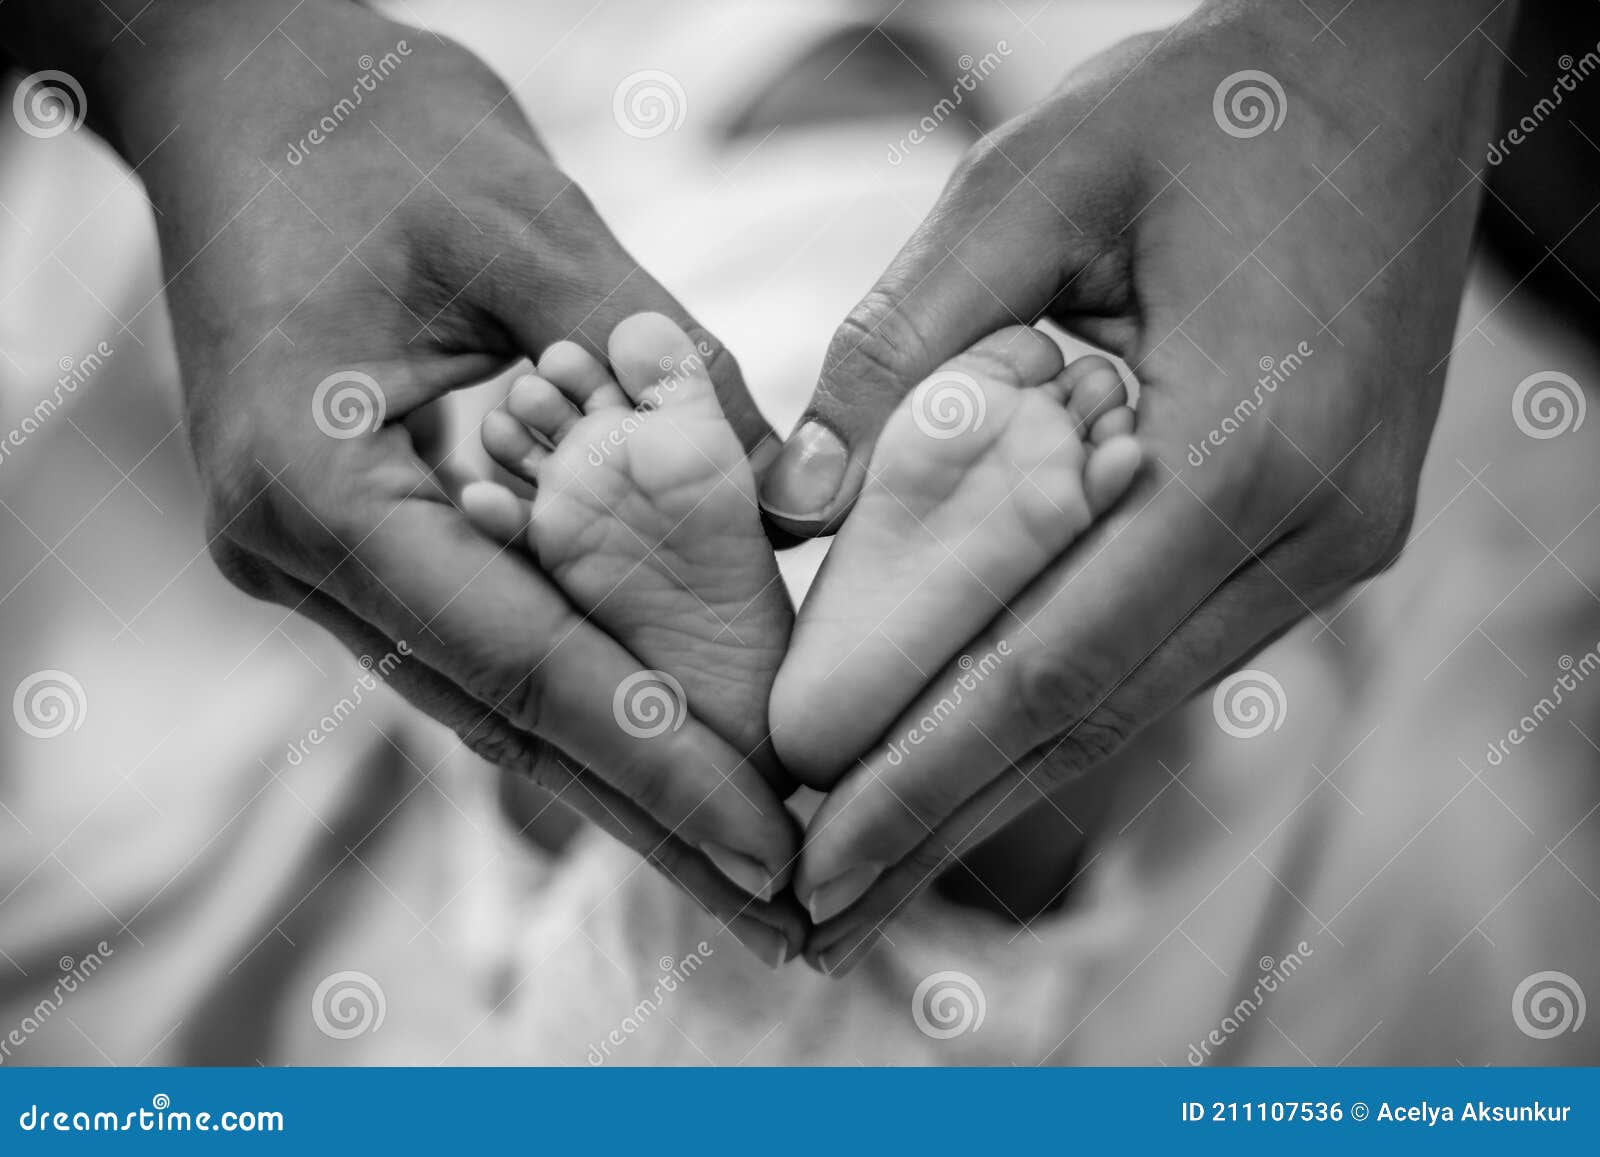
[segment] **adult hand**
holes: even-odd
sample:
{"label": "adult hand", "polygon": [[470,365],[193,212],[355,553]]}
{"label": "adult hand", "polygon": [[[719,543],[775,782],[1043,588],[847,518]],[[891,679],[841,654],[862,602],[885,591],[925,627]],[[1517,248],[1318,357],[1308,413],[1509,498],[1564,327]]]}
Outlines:
{"label": "adult hand", "polygon": [[[520,769],[653,861],[770,962],[798,948],[804,923],[792,901],[754,902],[768,879],[782,886],[799,839],[783,804],[741,755],[694,719],[623,726],[623,701],[641,664],[574,610],[526,558],[500,551],[471,530],[419,455],[405,424],[446,393],[569,336],[598,350],[619,318],[646,308],[671,315],[713,350],[707,360],[734,425],[752,450],[770,439],[733,362],[623,250],[579,191],[551,162],[502,82],[462,47],[347,3],[232,0],[144,7],[72,1],[83,35],[71,48],[94,123],[144,178],[156,209],[193,448],[210,507],[211,552],[226,575],[246,591],[312,616],[358,652],[378,656],[405,642],[409,656],[391,676],[398,689],[495,764]],[[40,3],[14,41],[47,56],[73,22]]]}
{"label": "adult hand", "polygon": [[859,486],[877,429],[905,392],[960,349],[1001,326],[1048,318],[1125,358],[1141,383],[1139,431],[1151,461],[1135,491],[967,648],[970,656],[998,656],[981,682],[955,664],[938,674],[881,745],[838,783],[809,826],[795,888],[819,920],[806,956],[829,972],[856,964],[883,924],[966,846],[1001,826],[1349,584],[1391,563],[1409,530],[1418,475],[1436,415],[1481,187],[1477,167],[1490,131],[1500,56],[1492,43],[1511,17],[1491,0],[1349,5],[1326,27],[1304,5],[1209,3],[1178,28],[1123,44],[1080,69],[1060,91],[971,151],[922,227],[836,335],[812,407],[767,480],[763,498],[779,525],[801,534],[830,530],[844,516]]}

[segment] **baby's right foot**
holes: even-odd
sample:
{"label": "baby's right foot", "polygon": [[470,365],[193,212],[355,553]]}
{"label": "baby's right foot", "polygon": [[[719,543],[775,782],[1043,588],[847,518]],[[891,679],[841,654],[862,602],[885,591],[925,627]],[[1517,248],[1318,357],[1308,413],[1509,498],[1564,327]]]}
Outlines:
{"label": "baby's right foot", "polygon": [[774,687],[770,713],[774,743],[787,769],[808,785],[827,788],[880,737],[936,673],[1126,491],[1141,461],[1125,389],[1116,368],[1102,357],[1083,357],[1063,369],[1059,347],[1035,329],[1015,328],[993,334],[933,373],[890,417],[877,443],[862,494],[838,534],[799,616]]}
{"label": "baby's right foot", "polygon": [[[766,716],[770,687],[788,640],[793,612],[756,504],[754,476],[738,437],[722,412],[703,358],[683,330],[663,315],[643,313],[619,322],[609,341],[609,367],[572,342],[556,343],[483,425],[483,445],[502,467],[537,487],[532,506],[495,483],[474,483],[461,497],[467,516],[493,538],[523,542],[572,601],[650,668],[630,691],[618,689],[618,726],[667,726],[685,703],[689,711],[746,755],[781,793],[792,788],[771,751]],[[706,848],[723,872],[764,900],[783,884],[787,874]]]}

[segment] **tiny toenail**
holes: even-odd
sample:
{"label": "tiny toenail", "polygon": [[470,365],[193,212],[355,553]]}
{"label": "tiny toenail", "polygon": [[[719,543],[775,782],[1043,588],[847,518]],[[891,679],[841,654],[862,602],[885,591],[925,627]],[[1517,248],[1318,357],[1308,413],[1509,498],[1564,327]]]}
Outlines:
{"label": "tiny toenail", "polygon": [[817,887],[805,903],[814,923],[820,925],[845,910],[865,893],[881,874],[883,868],[876,864],[864,864],[851,869]]}
{"label": "tiny toenail", "polygon": [[701,850],[726,877],[739,887],[761,901],[769,900],[774,890],[774,878],[770,871],[752,858],[715,843],[701,844]]}
{"label": "tiny toenail", "polygon": [[819,422],[812,420],[805,423],[788,439],[779,458],[763,479],[761,498],[764,506],[773,514],[801,519],[822,516],[835,499],[843,484],[849,463],[848,449],[838,435]]}

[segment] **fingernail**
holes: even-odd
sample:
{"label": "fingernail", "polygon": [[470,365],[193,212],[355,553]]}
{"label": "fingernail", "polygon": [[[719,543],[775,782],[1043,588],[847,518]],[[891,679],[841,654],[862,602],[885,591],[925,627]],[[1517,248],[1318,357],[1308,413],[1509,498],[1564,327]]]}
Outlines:
{"label": "fingernail", "polygon": [[738,920],[729,924],[728,928],[744,947],[770,968],[776,970],[782,967],[789,957],[789,946],[787,940],[773,928],[755,921],[747,920]]}
{"label": "fingernail", "polygon": [[866,864],[851,869],[816,888],[807,900],[807,907],[815,924],[820,925],[842,912],[862,896],[881,874],[882,868],[875,864]]}
{"label": "fingernail", "polygon": [[847,975],[863,960],[879,937],[876,932],[872,932],[852,945],[838,947],[821,955],[818,959],[818,964],[823,973],[833,978],[841,978]]}
{"label": "fingernail", "polygon": [[762,504],[773,514],[798,519],[813,518],[823,514],[838,494],[844,481],[849,461],[848,450],[838,436],[819,422],[813,420],[805,423],[788,439],[779,458],[764,476],[761,491]]}
{"label": "fingernail", "polygon": [[770,899],[774,890],[774,880],[771,872],[763,865],[751,858],[715,843],[705,843],[699,848],[723,874],[736,885],[759,900],[765,901]]}

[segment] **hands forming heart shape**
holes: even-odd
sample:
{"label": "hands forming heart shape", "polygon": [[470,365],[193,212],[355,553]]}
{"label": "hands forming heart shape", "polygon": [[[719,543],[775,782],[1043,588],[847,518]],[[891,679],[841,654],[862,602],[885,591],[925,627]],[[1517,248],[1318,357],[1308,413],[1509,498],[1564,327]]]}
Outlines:
{"label": "hands forming heart shape", "polygon": [[[72,1],[73,21],[48,4],[6,5],[0,15],[30,67],[67,69],[85,81],[92,124],[139,173],[155,203],[192,445],[208,501],[211,554],[238,586],[312,617],[361,654],[412,644],[393,684],[492,762],[530,775],[658,866],[770,961],[796,953],[833,972],[860,960],[880,926],[971,841],[1005,824],[1352,582],[1384,568],[1404,541],[1438,404],[1483,182],[1469,163],[1492,134],[1499,56],[1513,7],[1486,0],[1344,6],[1331,27],[1306,6],[1210,0],[1179,26],[1113,47],[969,152],[924,223],[837,333],[803,425],[780,445],[721,347],[629,256],[547,153],[503,83],[468,51],[355,5],[294,0],[154,6],[128,38],[103,4]],[[539,365],[482,433],[494,456],[538,488],[533,503],[480,487],[464,498],[429,448],[431,404],[525,356]],[[794,627],[752,500],[758,478],[768,522],[794,535],[840,532],[834,552]],[[287,146],[343,99],[349,60],[406,41],[405,62],[301,162],[279,163]],[[1068,365],[1029,325],[1044,318],[1122,358],[1140,382],[1137,478],[1119,384],[1099,360]],[[673,728],[618,723],[643,671],[669,673],[692,710]],[[370,428],[329,429],[328,385],[373,383]],[[830,791],[803,837],[782,801],[781,767]]]}
{"label": "hands forming heart shape", "polygon": [[[476,483],[463,492],[463,509],[481,530],[510,545],[523,545],[576,606],[651,669],[628,676],[613,695],[617,727],[644,736],[676,729],[691,710],[786,796],[796,778],[828,791],[930,682],[947,681],[950,692],[994,672],[1004,653],[978,660],[956,653],[1127,489],[1140,462],[1132,412],[1118,371],[1102,357],[1085,357],[1066,367],[1055,343],[1032,328],[1014,327],[986,337],[930,376],[890,418],[878,442],[863,492],[796,622],[761,521],[753,472],[719,404],[702,351],[666,316],[644,312],[620,322],[608,343],[609,367],[574,342],[555,343],[483,425],[484,446],[502,467],[535,488],[531,503],[496,483]],[[791,881],[793,858],[781,844],[763,858],[703,844],[712,863],[759,901],[769,901]],[[872,882],[857,868],[807,896],[810,917],[819,924],[842,911]],[[893,742],[919,742],[943,717],[936,716]],[[763,943],[779,964],[789,953]]]}

